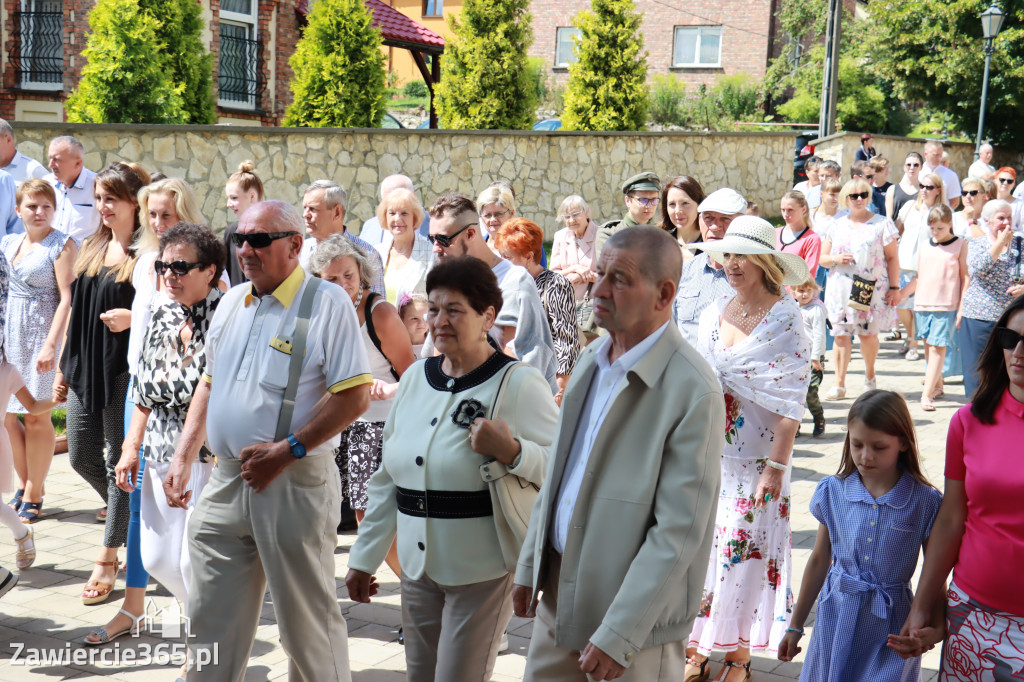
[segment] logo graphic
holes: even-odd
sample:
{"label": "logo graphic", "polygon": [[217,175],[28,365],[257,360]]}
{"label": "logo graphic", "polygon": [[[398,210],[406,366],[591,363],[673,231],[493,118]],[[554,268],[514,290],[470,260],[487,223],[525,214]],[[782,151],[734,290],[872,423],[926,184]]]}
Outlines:
{"label": "logo graphic", "polygon": [[163,608],[157,606],[152,597],[148,597],[146,602],[144,623],[143,628],[152,635],[170,639],[179,639],[183,637],[189,638],[194,636],[191,631],[191,619],[183,615],[178,600],[172,600],[171,604]]}

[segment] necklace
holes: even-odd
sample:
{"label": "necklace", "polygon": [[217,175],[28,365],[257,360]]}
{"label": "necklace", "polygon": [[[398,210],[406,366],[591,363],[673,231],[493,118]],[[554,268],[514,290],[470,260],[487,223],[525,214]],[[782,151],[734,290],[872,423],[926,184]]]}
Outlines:
{"label": "necklace", "polygon": [[354,307],[355,307],[358,312],[358,310],[363,297],[364,290],[360,287],[359,292],[359,293],[354,303]]}
{"label": "necklace", "polygon": [[729,305],[732,309],[733,324],[747,335],[760,323],[770,307],[766,305],[759,306],[751,310],[746,309],[743,305],[739,303],[738,297],[734,297]]}

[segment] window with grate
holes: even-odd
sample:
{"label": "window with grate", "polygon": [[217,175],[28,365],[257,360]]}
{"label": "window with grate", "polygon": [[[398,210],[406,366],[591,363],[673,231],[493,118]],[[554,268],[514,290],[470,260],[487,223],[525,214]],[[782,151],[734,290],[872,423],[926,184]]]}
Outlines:
{"label": "window with grate", "polygon": [[61,0],[21,0],[15,24],[16,34],[11,43],[10,57],[18,75],[18,84],[21,88],[39,90],[63,90],[63,10]]}
{"label": "window with grate", "polygon": [[722,30],[721,26],[691,26],[687,27],[677,26],[675,30],[673,52],[673,67],[721,67],[721,40]]}
{"label": "window with grate", "polygon": [[265,86],[262,68],[263,47],[257,34],[257,19],[258,5],[257,0],[222,0],[220,8],[218,80],[218,105],[225,107],[255,110],[258,98]]}

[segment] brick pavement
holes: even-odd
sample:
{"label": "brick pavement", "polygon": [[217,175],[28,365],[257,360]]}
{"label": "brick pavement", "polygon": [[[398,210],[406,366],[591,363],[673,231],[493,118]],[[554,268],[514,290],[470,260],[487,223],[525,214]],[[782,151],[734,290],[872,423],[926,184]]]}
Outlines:
{"label": "brick pavement", "polygon": [[[70,469],[66,455],[56,456],[47,486],[45,517],[35,527],[38,556],[35,566],[22,572],[19,585],[0,601],[0,681],[43,680],[94,680],[143,681],[176,680],[177,666],[115,667],[96,660],[94,665],[62,665],[59,661],[34,667],[11,665],[12,644],[74,652],[75,642],[116,613],[123,595],[123,574],[106,605],[82,606],[79,596],[102,539],[102,527],[92,519],[100,503],[93,491]],[[382,590],[372,605],[354,604],[347,599],[343,579],[347,571],[347,553],[356,535],[340,535],[336,571],[339,601],[349,625],[351,659],[355,682],[387,682],[405,680],[403,650],[395,638],[400,620],[398,582],[385,566],[378,576]],[[864,368],[855,350],[848,387],[851,399],[825,404],[828,427],[824,438],[797,437],[793,474],[793,589],[795,594],[816,533],[816,523],[807,509],[816,481],[836,470],[842,446],[846,410],[860,391]],[[938,411],[926,414],[918,407],[924,361],[908,362],[896,354],[897,342],[883,342],[879,365],[879,387],[901,391],[907,398],[917,426],[926,474],[941,487],[946,426],[954,410],[964,402],[960,381],[947,386],[947,397],[937,403]],[[287,662],[278,637],[273,606],[267,597],[246,681],[287,679]],[[515,618],[509,628],[511,650],[498,658],[494,680],[508,682],[521,679],[531,622]],[[790,664],[755,655],[753,665],[756,682],[774,682],[798,678],[802,656]],[[137,638],[124,637],[105,647],[138,650],[167,641],[147,634]],[[5,529],[0,528],[0,565],[14,566],[14,546]],[[925,681],[937,678],[938,650],[925,656]],[[151,585],[154,607],[166,607],[172,602],[166,590]],[[810,430],[809,416],[804,423],[805,432]],[[831,385],[827,376],[822,391]]]}

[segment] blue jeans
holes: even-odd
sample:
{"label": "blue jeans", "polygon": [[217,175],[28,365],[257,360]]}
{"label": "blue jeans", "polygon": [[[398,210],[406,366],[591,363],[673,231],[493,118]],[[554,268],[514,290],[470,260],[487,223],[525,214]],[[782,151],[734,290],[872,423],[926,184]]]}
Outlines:
{"label": "blue jeans", "polygon": [[979,381],[977,374],[977,363],[984,349],[995,326],[995,321],[986,321],[963,317],[961,331],[961,354],[965,392],[966,396],[970,399],[978,387]]}
{"label": "blue jeans", "polygon": [[[130,515],[127,536],[126,579],[126,587],[139,588],[146,588],[149,581],[149,576],[143,565],[141,554],[141,522],[140,518],[141,502],[141,491],[145,461],[142,457],[142,451],[140,447],[139,458],[139,468],[134,490],[129,497]],[[125,406],[125,435],[127,435],[135,405],[132,399],[132,386],[134,382],[134,377],[132,377],[126,397]]]}

